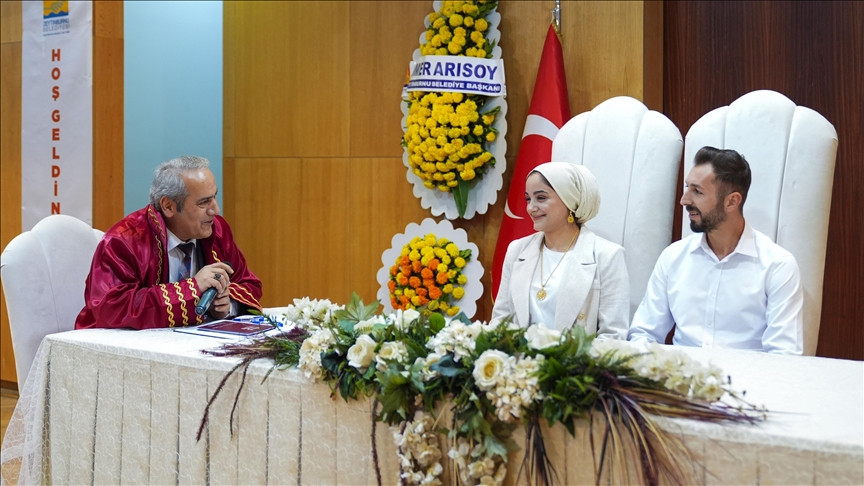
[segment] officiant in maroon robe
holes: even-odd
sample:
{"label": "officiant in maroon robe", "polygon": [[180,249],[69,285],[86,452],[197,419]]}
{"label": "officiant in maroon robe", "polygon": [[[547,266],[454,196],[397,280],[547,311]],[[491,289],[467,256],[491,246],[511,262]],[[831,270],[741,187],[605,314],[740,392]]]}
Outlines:
{"label": "officiant in maroon robe", "polygon": [[[107,231],[96,249],[85,289],[85,305],[76,320],[76,329],[91,328],[129,328],[140,329],[195,325],[209,320],[244,314],[251,309],[261,310],[262,283],[249,269],[245,258],[235,242],[229,225],[221,216],[216,197],[218,189],[206,158],[183,156],[163,163],[157,168],[150,191],[150,205],[130,214]],[[217,290],[216,296],[204,315],[196,315],[195,308],[204,292],[211,287]]]}

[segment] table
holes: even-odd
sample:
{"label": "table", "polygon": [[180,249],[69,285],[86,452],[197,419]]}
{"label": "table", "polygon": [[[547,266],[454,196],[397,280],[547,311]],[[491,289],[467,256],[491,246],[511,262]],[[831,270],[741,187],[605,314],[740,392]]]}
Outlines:
{"label": "table", "polygon": [[[223,340],[162,330],[135,331],[92,329],[55,334],[45,337],[8,429],[2,451],[4,482],[17,482],[11,474],[20,463],[20,483],[179,484],[376,484],[372,445],[371,400],[348,402],[332,397],[326,384],[308,382],[296,369],[277,371],[261,384],[271,364],[263,359],[252,364],[237,407],[233,436],[228,422],[240,375],[233,377],[214,404],[208,428],[199,443],[195,438],[206,403],[219,382],[238,360],[205,356],[199,350],[218,346]],[[864,484],[864,394],[864,362],[771,355],[756,352],[712,349],[687,349],[691,355],[720,366],[753,403],[766,405],[772,412],[766,422],[756,425],[725,425],[666,419],[661,425],[682,437],[701,466],[698,479],[705,484]],[[594,483],[586,428],[578,429],[575,439],[558,426],[547,430],[547,445],[562,484]],[[384,484],[396,484],[398,466],[390,428],[378,422],[375,432],[378,461]],[[522,456],[511,457],[510,484]]]}

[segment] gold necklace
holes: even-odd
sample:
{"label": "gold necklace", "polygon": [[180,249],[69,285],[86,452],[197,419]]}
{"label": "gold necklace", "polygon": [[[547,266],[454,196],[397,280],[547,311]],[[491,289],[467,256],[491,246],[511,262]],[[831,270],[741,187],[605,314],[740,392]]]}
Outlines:
{"label": "gold necklace", "polygon": [[541,289],[537,292],[536,296],[539,301],[541,301],[545,299],[547,295],[545,288],[554,273],[563,261],[569,251],[572,247],[579,235],[579,230],[577,229],[576,233],[567,248],[562,255],[558,262],[545,280],[544,283],[543,270],[543,253],[545,245],[545,237],[543,243],[541,244],[540,257],[540,279]]}

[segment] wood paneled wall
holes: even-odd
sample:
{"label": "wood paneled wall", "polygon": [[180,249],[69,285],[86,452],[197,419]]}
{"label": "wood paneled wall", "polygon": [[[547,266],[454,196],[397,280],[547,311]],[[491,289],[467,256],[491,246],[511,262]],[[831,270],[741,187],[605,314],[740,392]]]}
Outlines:
{"label": "wood paneled wall", "polygon": [[[378,286],[375,276],[392,235],[402,232],[407,224],[432,216],[413,195],[401,161],[400,93],[411,55],[423,30],[423,18],[431,10],[431,1],[409,2],[380,1],[308,2],[224,2],[224,210],[253,268],[265,283],[264,305],[286,305],[295,297],[310,296],[344,302],[353,290],[369,301],[375,298]],[[824,114],[837,127],[840,140],[832,208],[819,355],[862,359],[862,253],[861,249],[862,125],[862,3],[842,2],[563,2],[562,37],[572,114],[589,110],[611,96],[630,95],[667,114],[684,133],[700,115],[753,89],[772,88]],[[491,311],[489,272],[508,185],[532,92],[539,58],[554,1],[501,1],[501,46],[508,80],[507,170],[500,199],[484,216],[454,221],[480,249],[486,290],[475,317],[486,319]],[[104,230],[122,216],[122,54],[122,2],[94,2],[94,163],[96,167],[94,226]],[[2,73],[0,80],[0,202],[2,206],[0,242],[3,246],[20,231],[21,2],[0,2]],[[0,301],[2,381],[16,380],[4,301]]]}
{"label": "wood paneled wall", "polygon": [[[3,66],[0,70],[0,212],[0,244],[4,248],[9,241],[21,232],[21,203],[22,197],[21,176],[21,116],[22,52],[21,45],[23,28],[21,2],[0,2],[0,62]],[[16,371],[5,301],[5,296],[0,302],[0,381],[17,382]]]}
{"label": "wood paneled wall", "polygon": [[[105,230],[123,216],[123,2],[98,0],[93,3],[93,226]],[[22,29],[21,1],[0,1],[0,61],[2,65],[0,72],[0,156],[0,247],[4,248],[9,241],[21,232],[21,131]],[[0,306],[0,380],[12,383],[17,382],[5,298],[1,298]]]}
{"label": "wood paneled wall", "polygon": [[[354,290],[368,302],[376,299],[381,254],[390,247],[392,236],[432,215],[414,197],[402,163],[400,91],[432,2],[348,1],[339,2],[224,2],[224,211],[251,266],[264,283],[264,306],[286,305],[298,297],[328,298],[344,304]],[[572,113],[587,111],[611,96],[627,95],[644,100],[651,109],[662,109],[662,7],[658,2],[566,2],[562,2],[562,33]],[[482,281],[486,291],[474,318],[487,319],[491,313],[490,282],[491,264],[506,195],[533,88],[542,47],[555,3],[550,1],[501,1],[501,43],[508,85],[507,152],[505,183],[496,206],[470,220],[453,221],[477,245],[486,274]]]}
{"label": "wood paneled wall", "polygon": [[823,302],[817,356],[864,360],[864,233],[861,212],[864,205],[864,116],[864,2],[787,1],[760,2],[665,2],[665,112],[684,134],[699,117],[717,107],[727,105],[745,93],[760,89],[771,89],[782,93],[799,105],[811,108],[825,116],[836,128],[839,141],[834,178],[823,291]]}

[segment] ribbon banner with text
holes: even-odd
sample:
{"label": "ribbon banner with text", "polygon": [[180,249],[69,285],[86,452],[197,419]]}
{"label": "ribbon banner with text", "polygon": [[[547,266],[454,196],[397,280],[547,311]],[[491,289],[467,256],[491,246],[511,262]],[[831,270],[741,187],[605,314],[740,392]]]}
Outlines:
{"label": "ribbon banner with text", "polygon": [[22,2],[23,37],[22,42],[22,106],[21,149],[22,171],[22,230],[29,230],[40,220],[51,214],[68,214],[92,225],[92,3],[81,1],[45,1],[41,2]]}
{"label": "ribbon banner with text", "polygon": [[441,91],[458,92],[489,96],[506,96],[506,86],[502,59],[494,59],[476,58],[465,56],[424,56],[410,63],[411,78],[405,87],[405,92],[416,91]]}

